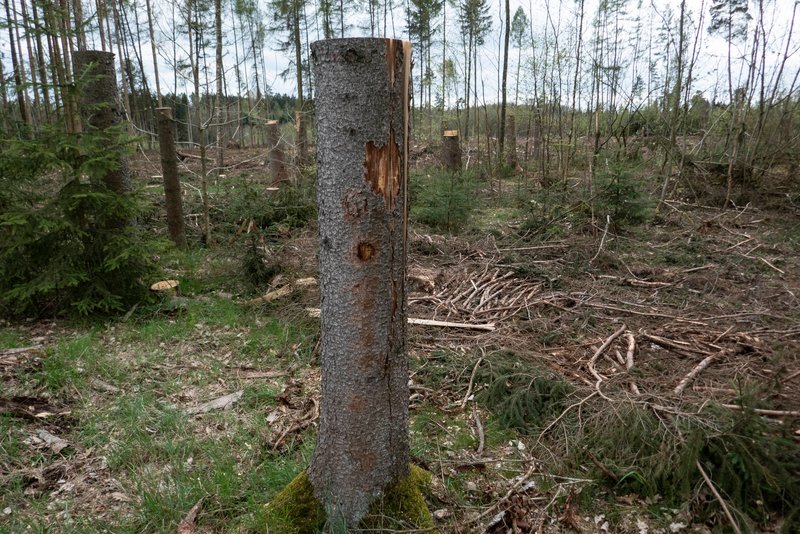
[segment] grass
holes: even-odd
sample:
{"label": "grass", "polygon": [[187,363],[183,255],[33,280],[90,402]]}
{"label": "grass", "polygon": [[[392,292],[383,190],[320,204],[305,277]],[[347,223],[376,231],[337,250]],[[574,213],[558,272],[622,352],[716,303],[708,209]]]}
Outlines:
{"label": "grass", "polygon": [[[314,426],[287,440],[288,448],[273,453],[269,441],[283,428],[270,415],[286,411],[286,392],[296,383],[312,383],[300,395],[316,395],[318,321],[306,318],[299,298],[248,309],[237,300],[253,289],[241,264],[244,240],[207,249],[169,250],[160,258],[168,277],[180,279],[181,307],[164,302],[136,309],[128,319],[98,324],[59,323],[63,332],[49,338],[41,359],[14,372],[15,391],[39,396],[72,411],[68,419],[29,421],[0,414],[0,513],[0,532],[176,532],[178,522],[202,498],[198,531],[263,531],[264,504],[306,468],[314,448]],[[413,381],[420,386],[410,414],[412,460],[432,471],[446,499],[431,506],[453,510],[455,522],[497,501],[512,481],[534,461],[542,473],[536,496],[554,519],[565,509],[569,487],[577,488],[580,513],[590,516],[599,508],[618,525],[619,498],[632,498],[640,515],[667,529],[666,510],[679,508],[698,521],[719,521],[719,504],[705,492],[694,462],[701,461],[744,525],[761,527],[778,514],[790,515],[798,505],[798,448],[792,437],[748,410],[739,413],[713,406],[679,406],[688,415],[662,414],[648,404],[652,397],[610,403],[597,397],[564,415],[564,409],[594,391],[573,378],[582,374],[594,333],[605,333],[612,314],[557,300],[558,307],[532,305],[527,316],[514,323],[507,351],[505,334],[462,339],[452,332],[429,331],[409,343]],[[730,272],[777,277],[763,262],[744,263],[716,252],[733,244],[695,230],[717,214],[696,216],[688,226],[672,213],[610,231],[603,253],[587,272],[587,264],[599,245],[589,230],[589,204],[573,191],[525,191],[506,182],[502,193],[518,201],[508,208],[500,195],[462,213],[451,211],[468,196],[449,195],[449,181],[423,175],[424,193],[456,202],[444,210],[430,202],[412,208],[412,220],[429,210],[432,228],[446,231],[492,233],[501,250],[568,238],[568,246],[551,254],[509,251],[496,261],[523,278],[542,282],[544,292],[601,294],[649,305],[673,303],[672,314],[707,302],[715,315],[727,312],[708,298],[710,284]],[[239,216],[264,217],[266,241],[291,234],[311,214],[306,190],[292,192],[298,202],[292,210],[276,209],[237,185],[233,193],[215,193],[214,200],[239,204],[241,209],[215,211],[215,222],[226,229],[237,227]],[[703,270],[670,288],[637,289],[633,300],[619,279],[637,276],[637,261],[662,274],[713,262],[721,267],[712,276]],[[629,374],[645,389],[649,377],[676,376],[674,360],[637,355],[636,367]],[[0,325],[0,348],[26,346],[46,325]],[[792,337],[773,347],[773,359],[748,360],[777,370],[775,382],[797,361]],[[190,417],[182,409],[241,389],[242,399],[229,409]],[[57,454],[28,440],[42,426],[67,440],[71,447]],[[71,471],[54,475],[50,488],[31,495],[37,470],[64,462]],[[53,493],[60,479],[87,481],[80,491]],[[278,370],[279,378],[242,379],[240,370]],[[485,357],[475,376],[472,401],[461,407],[478,356]],[[486,449],[480,457],[473,408],[482,423]],[[796,246],[796,226],[774,243]],[[772,407],[742,394],[736,401],[749,406]],[[625,208],[624,189],[605,202]],[[448,259],[471,269],[475,255]],[[758,399],[769,399],[770,385],[762,384]],[[619,381],[611,383],[609,394],[618,394]],[[629,323],[631,330],[656,323]]]}

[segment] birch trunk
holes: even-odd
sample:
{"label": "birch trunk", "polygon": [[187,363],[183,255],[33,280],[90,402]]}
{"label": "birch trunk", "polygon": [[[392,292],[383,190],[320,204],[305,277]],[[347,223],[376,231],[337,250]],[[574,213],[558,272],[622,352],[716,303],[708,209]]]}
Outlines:
{"label": "birch trunk", "polygon": [[391,483],[409,474],[407,357],[405,352],[406,318],[405,283],[407,204],[408,105],[409,101],[410,43],[392,39],[348,39],[314,42],[311,56],[315,65],[318,192],[320,239],[322,400],[320,428],[316,449],[308,473],[318,499],[324,504],[329,523],[354,527]]}

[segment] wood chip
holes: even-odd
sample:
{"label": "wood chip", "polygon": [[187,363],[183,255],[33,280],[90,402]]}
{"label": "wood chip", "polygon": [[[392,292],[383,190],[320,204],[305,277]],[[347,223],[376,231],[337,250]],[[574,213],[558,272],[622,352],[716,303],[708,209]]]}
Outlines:
{"label": "wood chip", "polygon": [[193,534],[195,531],[195,521],[203,502],[203,498],[201,498],[190,510],[184,518],[180,522],[177,529],[177,534]]}
{"label": "wood chip", "polygon": [[242,304],[247,305],[256,305],[271,302],[287,296],[294,292],[295,289],[303,287],[308,287],[317,285],[317,280],[313,278],[303,278],[285,285],[275,290],[271,291],[260,297],[244,301],[242,301]]}
{"label": "wood chip", "polygon": [[243,397],[243,390],[240,390],[228,395],[215,399],[194,407],[187,408],[183,411],[187,415],[194,415],[207,413],[216,410],[225,409],[237,402]]}
{"label": "wood chip", "polygon": [[52,434],[46,430],[41,429],[36,432],[36,436],[44,442],[50,449],[52,451],[57,454],[61,452],[64,449],[69,446],[68,442],[61,438]]}

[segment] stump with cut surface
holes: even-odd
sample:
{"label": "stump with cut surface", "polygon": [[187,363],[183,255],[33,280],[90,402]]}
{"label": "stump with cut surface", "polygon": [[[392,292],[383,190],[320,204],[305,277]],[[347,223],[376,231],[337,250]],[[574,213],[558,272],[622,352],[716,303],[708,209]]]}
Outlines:
{"label": "stump with cut surface", "polygon": [[267,122],[267,142],[269,149],[269,155],[270,171],[273,184],[286,181],[288,180],[288,176],[285,163],[285,155],[282,147],[279,122],[276,120],[271,120]]}
{"label": "stump with cut surface", "polygon": [[319,436],[307,475],[330,523],[356,527],[373,502],[391,486],[409,475],[408,411],[408,373],[405,347],[406,327],[405,273],[407,210],[408,114],[410,43],[397,40],[360,38],[319,41],[312,45],[316,82],[316,123],[320,245],[322,402]]}
{"label": "stump with cut surface", "polygon": [[461,152],[459,141],[458,130],[446,130],[443,132],[442,147],[442,163],[445,169],[455,172],[460,170],[462,165]]}

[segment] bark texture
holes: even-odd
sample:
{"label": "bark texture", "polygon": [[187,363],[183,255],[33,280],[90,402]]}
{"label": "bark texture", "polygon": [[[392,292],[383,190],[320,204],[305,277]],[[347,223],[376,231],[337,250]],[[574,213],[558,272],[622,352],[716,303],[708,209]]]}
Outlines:
{"label": "bark texture", "polygon": [[281,143],[279,122],[275,120],[267,121],[267,142],[269,149],[269,154],[270,172],[272,176],[272,182],[273,184],[289,180],[285,163],[285,155]]}
{"label": "bark texture", "polygon": [[516,127],[515,116],[509,113],[506,117],[506,128],[505,133],[507,149],[506,161],[509,166],[513,168],[517,166],[517,152]]}
{"label": "bark texture", "polygon": [[176,245],[181,246],[185,245],[185,233],[180,182],[178,172],[177,154],[175,145],[174,126],[171,108],[157,108],[160,155],[165,195],[165,203],[168,231],[171,239]]}
{"label": "bark texture", "polygon": [[[123,119],[121,110],[118,104],[116,79],[113,53],[93,50],[84,50],[74,52],[73,61],[76,79],[80,89],[80,107],[84,132],[103,132],[121,123]],[[127,158],[121,156],[118,168],[108,172],[104,178],[106,186],[113,191],[121,194],[131,191],[131,184]],[[109,135],[108,143],[113,142]]]}
{"label": "bark texture", "polygon": [[320,238],[322,399],[320,429],[316,448],[308,474],[330,522],[355,528],[372,503],[392,484],[409,473],[407,357],[405,351],[406,323],[405,276],[406,257],[408,120],[410,43],[398,40],[362,38],[320,41],[312,44],[312,58],[315,67],[318,192]]}
{"label": "bark texture", "polygon": [[443,132],[442,147],[442,163],[445,168],[450,171],[459,171],[462,165],[461,152],[459,141],[458,130],[446,130]]}

